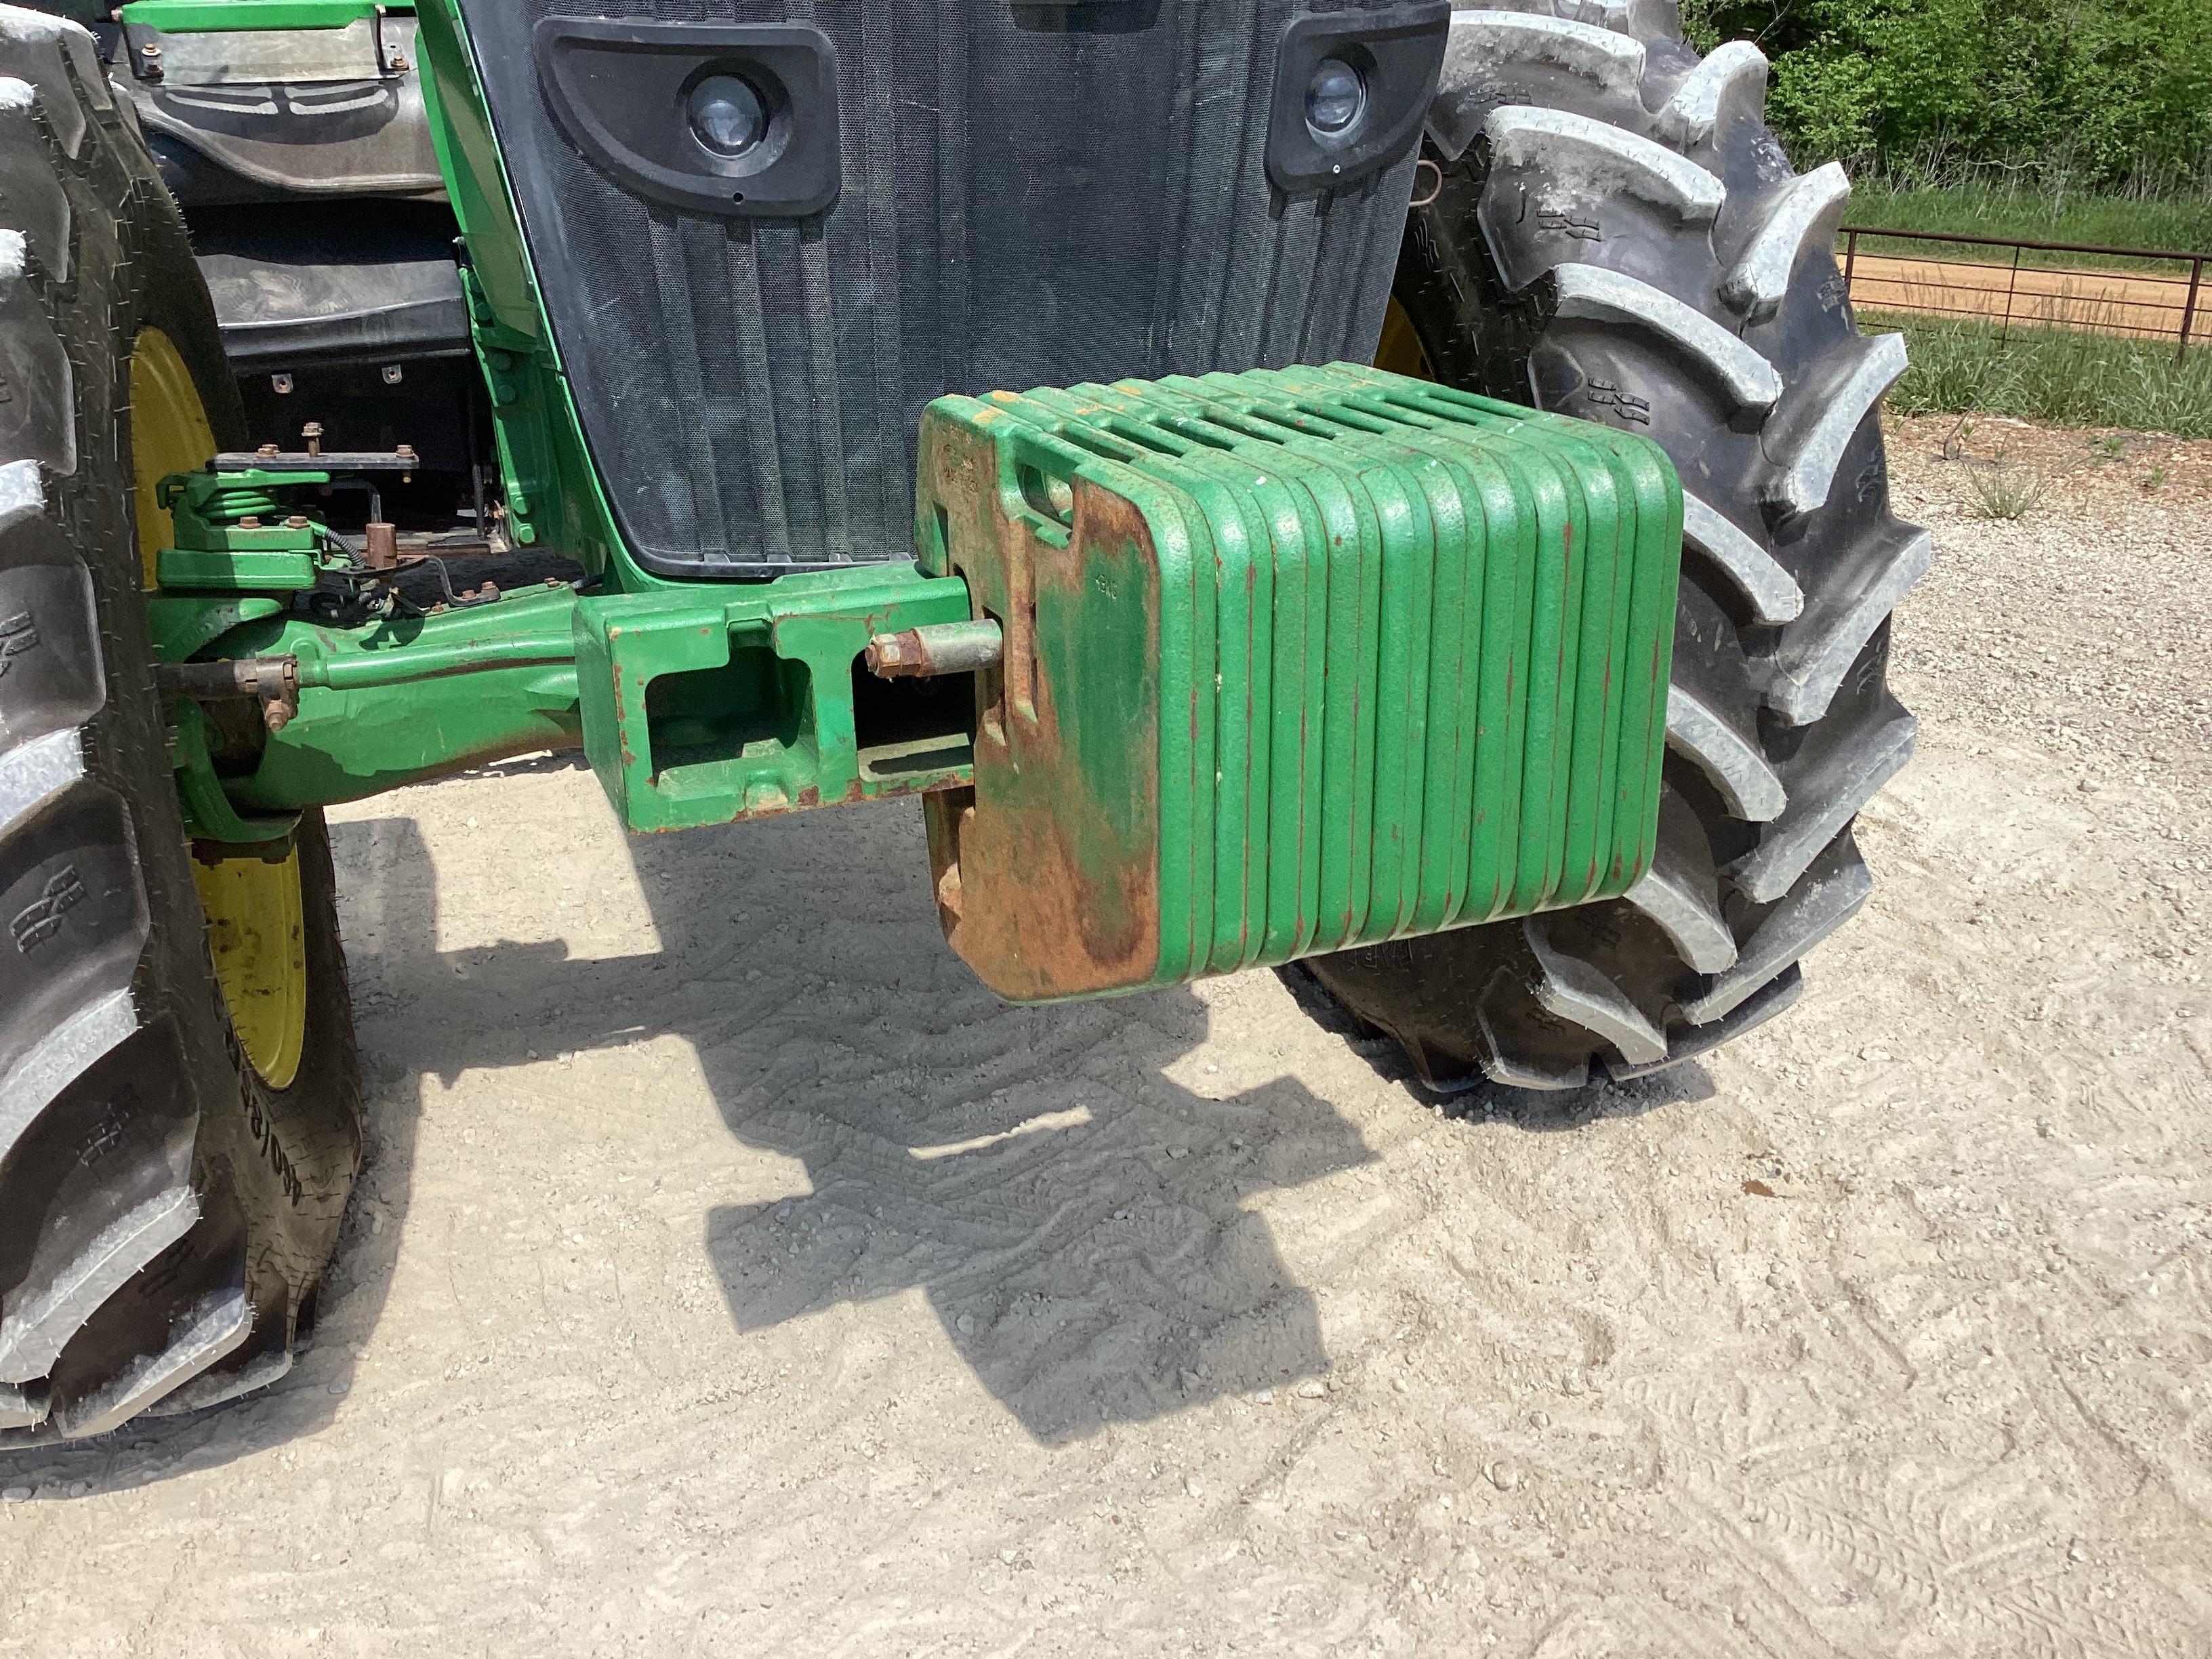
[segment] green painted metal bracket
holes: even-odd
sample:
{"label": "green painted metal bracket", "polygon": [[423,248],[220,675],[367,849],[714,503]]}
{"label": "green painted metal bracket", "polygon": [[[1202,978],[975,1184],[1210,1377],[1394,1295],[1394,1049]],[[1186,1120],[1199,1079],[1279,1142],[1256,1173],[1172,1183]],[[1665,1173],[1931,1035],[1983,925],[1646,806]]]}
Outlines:
{"label": "green painted metal bracket", "polygon": [[968,781],[976,701],[970,673],[878,679],[864,665],[872,639],[972,620],[965,583],[900,564],[794,575],[773,583],[581,599],[563,584],[510,595],[492,605],[344,629],[281,609],[210,633],[211,618],[278,602],[257,596],[161,600],[164,648],[216,658],[291,658],[297,666],[298,711],[276,732],[253,732],[250,771],[232,757],[218,781],[199,709],[180,720],[178,765],[190,812],[212,840],[257,839],[232,821],[352,799],[516,754],[583,746],[626,824],[642,831],[676,829],[953,787]]}
{"label": "green painted metal bracket", "polygon": [[[200,656],[293,659],[299,686],[297,711],[277,732],[255,735],[252,769],[216,777],[201,713],[194,708],[179,724],[179,783],[208,839],[249,839],[223,812],[245,819],[351,799],[513,755],[582,745],[627,825],[649,832],[757,817],[814,806],[911,794],[968,782],[977,698],[969,672],[883,680],[863,662],[872,639],[973,620],[965,583],[898,565],[798,574],[773,583],[581,599],[564,585],[509,595],[495,604],[347,629],[285,611],[242,622],[201,642]],[[208,624],[188,632],[181,599],[164,624],[173,644],[191,643]]]}
{"label": "green painted metal bracket", "polygon": [[332,475],[320,471],[286,473],[247,470],[232,472],[202,471],[167,475],[157,484],[157,502],[173,515],[173,545],[158,552],[155,568],[157,586],[164,591],[279,594],[311,589],[330,556],[328,534],[318,522],[294,509],[279,491],[328,483]]}
{"label": "green painted metal bracket", "polygon": [[299,664],[299,710],[280,731],[268,735],[250,775],[225,780],[231,798],[246,811],[275,811],[353,799],[521,753],[575,748],[583,741],[574,659],[576,595],[565,585],[512,594],[493,605],[345,630],[290,615],[240,626],[216,642],[222,657],[293,656]]}
{"label": "green painted metal bracket", "polygon": [[895,682],[874,680],[859,661],[874,635],[972,618],[966,584],[897,564],[795,574],[767,584],[585,599],[576,613],[577,660],[586,755],[627,825],[653,832],[768,816],[803,808],[916,793],[964,782],[969,776],[975,697],[969,676]]}
{"label": "green painted metal bracket", "polygon": [[134,0],[120,9],[119,21],[168,33],[338,29],[382,13],[406,13],[414,8],[404,0],[379,4],[378,0]]}
{"label": "green painted metal bracket", "polygon": [[172,514],[173,546],[161,550],[155,559],[156,588],[147,599],[151,641],[157,660],[185,662],[234,628],[283,613],[290,594],[313,588],[329,555],[323,530],[286,504],[278,489],[329,483],[328,472],[274,473],[255,470],[224,474],[204,471],[168,475],[157,486],[157,502]]}
{"label": "green painted metal bracket", "polygon": [[189,660],[227,633],[246,623],[281,615],[288,608],[283,599],[270,596],[219,597],[199,593],[170,595],[157,592],[148,596],[147,609],[154,654],[158,661],[175,663]]}
{"label": "green painted metal bracket", "polygon": [[220,779],[210,761],[210,724],[197,705],[184,705],[176,752],[180,791],[197,836],[222,842],[268,839],[254,827],[264,817],[279,826],[300,808],[350,799],[520,752],[574,747],[582,741],[574,663],[575,593],[562,583],[443,613],[388,617],[370,625],[346,628],[322,623],[292,611],[293,595],[314,586],[324,570],[352,564],[321,524],[289,505],[286,491],[329,482],[330,473],[249,471],[175,474],[161,482],[158,500],[173,513],[174,544],[156,556],[157,591],[148,598],[149,629],[159,660],[289,656],[297,663],[299,710],[276,732],[218,726],[246,749],[228,754]]}
{"label": "green painted metal bracket", "polygon": [[275,491],[281,487],[328,483],[328,472],[277,474],[255,471],[228,474],[205,471],[168,475],[157,484],[157,502],[172,515],[173,546],[159,550],[155,561],[156,588],[146,599],[151,643],[157,660],[185,662],[234,628],[283,613],[291,594],[313,587],[325,552],[320,529],[294,512]]}
{"label": "green painted metal bracket", "polygon": [[214,769],[204,710],[190,700],[179,699],[174,705],[175,732],[171,752],[187,835],[192,840],[243,846],[288,840],[298,823],[298,811],[248,815],[239,811]]}
{"label": "green painted metal bracket", "polygon": [[270,549],[228,550],[171,548],[161,550],[156,560],[156,580],[163,590],[203,590],[227,593],[275,593],[310,590],[316,585],[319,566],[313,552]]}

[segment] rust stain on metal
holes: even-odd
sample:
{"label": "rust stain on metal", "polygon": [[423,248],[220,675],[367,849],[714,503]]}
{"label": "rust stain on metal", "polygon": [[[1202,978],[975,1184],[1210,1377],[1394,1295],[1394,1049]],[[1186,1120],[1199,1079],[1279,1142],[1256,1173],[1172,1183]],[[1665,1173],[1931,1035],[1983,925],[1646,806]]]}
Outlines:
{"label": "rust stain on metal", "polygon": [[970,621],[967,623],[926,624],[891,632],[872,631],[863,653],[867,669],[879,678],[926,678],[972,672],[996,665],[1002,655],[1002,635],[995,623]]}
{"label": "rust stain on metal", "polygon": [[[1155,972],[1160,956],[1158,877],[1153,859],[1158,809],[1157,776],[1138,768],[1133,801],[1106,801],[1098,791],[1112,787],[1069,750],[1048,664],[1031,635],[1040,611],[1073,610],[1088,569],[1109,561],[1132,579],[1157,587],[1157,562],[1149,528],[1134,504],[1076,479],[1070,544],[1054,549],[1003,509],[996,487],[975,488],[996,471],[958,441],[936,445],[937,476],[924,480],[930,495],[966,521],[955,526],[957,544],[997,545],[998,556],[967,574],[978,609],[1003,619],[1005,684],[996,708],[980,710],[971,788],[925,791],[925,813],[939,917],[950,944],[992,988],[1017,1000],[1068,997],[1143,983]],[[1149,755],[1157,746],[1154,729],[1116,733],[1124,755]]]}

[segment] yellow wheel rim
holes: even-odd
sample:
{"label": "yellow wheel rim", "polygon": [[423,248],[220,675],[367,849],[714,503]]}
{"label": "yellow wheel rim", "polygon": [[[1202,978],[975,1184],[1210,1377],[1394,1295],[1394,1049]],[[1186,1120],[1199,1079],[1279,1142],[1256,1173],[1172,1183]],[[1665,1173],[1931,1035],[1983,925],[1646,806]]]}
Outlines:
{"label": "yellow wheel rim", "polygon": [[287,1088],[295,1078],[304,1049],[307,981],[299,854],[295,848],[280,864],[250,857],[193,866],[206,920],[209,945],[233,1025],[246,1057],[271,1088]]}
{"label": "yellow wheel rim", "polygon": [[216,452],[216,443],[205,409],[185,362],[169,337],[156,329],[143,330],[137,336],[130,366],[131,430],[136,488],[136,520],[144,587],[155,586],[157,553],[173,542],[172,514],[159,507],[156,487],[165,475],[203,468]]}
{"label": "yellow wheel rim", "polygon": [[[194,866],[213,963],[238,1041],[253,1069],[272,1088],[288,1088],[295,1078],[304,1049],[307,1000],[304,922],[297,848],[277,863],[251,856]],[[149,328],[136,337],[130,368],[130,436],[134,464],[136,525],[144,586],[154,586],[157,555],[173,538],[172,515],[159,507],[155,488],[165,475],[205,466],[216,447],[206,410],[181,356],[166,334]]]}
{"label": "yellow wheel rim", "polygon": [[1408,316],[1395,296],[1389,302],[1383,329],[1373,363],[1378,368],[1431,381],[1437,379],[1421,342]]}

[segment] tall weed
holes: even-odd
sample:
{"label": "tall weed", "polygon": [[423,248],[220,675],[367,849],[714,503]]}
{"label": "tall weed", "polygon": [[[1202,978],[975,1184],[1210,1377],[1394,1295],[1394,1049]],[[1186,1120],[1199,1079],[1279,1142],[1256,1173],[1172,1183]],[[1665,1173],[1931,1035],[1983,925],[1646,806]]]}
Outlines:
{"label": "tall weed", "polygon": [[2142,344],[2087,331],[2012,329],[2009,337],[1995,324],[1869,314],[1861,319],[1869,327],[1898,327],[1906,335],[1911,365],[1888,397],[1891,409],[1906,414],[1961,413],[1971,410],[2053,425],[2113,427],[2197,438],[2212,437],[2212,342],[2179,360],[2173,345]]}

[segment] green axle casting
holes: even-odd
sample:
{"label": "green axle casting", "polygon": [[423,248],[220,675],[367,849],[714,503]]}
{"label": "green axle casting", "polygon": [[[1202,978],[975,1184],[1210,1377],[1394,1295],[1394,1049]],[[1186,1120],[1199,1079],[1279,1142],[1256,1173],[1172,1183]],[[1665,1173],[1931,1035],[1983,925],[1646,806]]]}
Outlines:
{"label": "green axle casting", "polygon": [[[855,666],[876,636],[968,617],[964,587],[896,565],[819,573],[744,588],[581,598],[565,582],[422,614],[386,600],[381,614],[351,627],[302,615],[287,601],[322,584],[376,585],[309,514],[273,501],[267,474],[203,475],[170,480],[179,546],[162,552],[153,610],[157,653],[167,663],[211,658],[286,663],[295,708],[277,721],[228,720],[179,747],[179,765],[190,777],[212,768],[240,811],[267,815],[355,799],[517,753],[584,745],[633,828],[654,830],[720,822],[816,804],[914,792],[964,775],[964,716],[952,715],[949,735],[922,732],[904,707],[939,700],[933,685],[901,700],[878,682],[856,687]],[[243,506],[285,514],[280,526],[211,524],[203,513],[211,501],[234,520]],[[310,489],[327,475],[300,472],[273,485]],[[249,688],[205,691],[212,704],[244,702]],[[251,839],[232,825],[215,841]]]}

